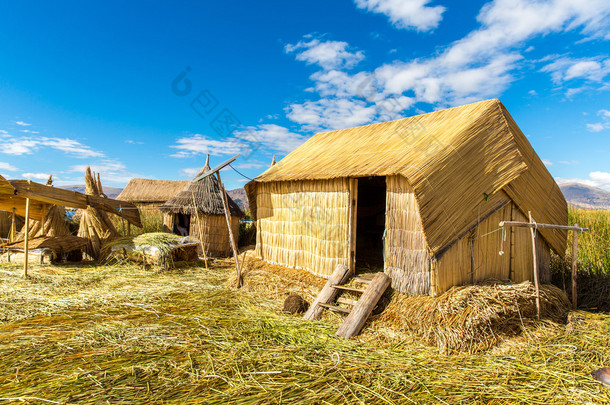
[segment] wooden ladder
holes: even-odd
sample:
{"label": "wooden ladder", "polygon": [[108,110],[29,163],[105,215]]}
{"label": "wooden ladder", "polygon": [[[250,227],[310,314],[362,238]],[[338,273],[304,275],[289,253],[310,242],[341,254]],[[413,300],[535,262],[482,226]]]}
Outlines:
{"label": "wooden ladder", "polygon": [[[347,317],[337,331],[337,336],[343,337],[348,339],[359,334],[366,321],[381,297],[390,284],[390,280],[388,276],[382,272],[369,276],[354,277],[354,281],[365,284],[367,288],[361,289],[348,286],[345,285],[352,276],[347,266],[339,264],[318,295],[304,316],[304,319],[313,320],[317,319],[325,309],[341,313],[347,314]],[[354,300],[341,297],[337,298],[341,293],[346,291],[361,294],[360,299]],[[335,303],[349,305],[353,307],[350,309],[336,305]]]}

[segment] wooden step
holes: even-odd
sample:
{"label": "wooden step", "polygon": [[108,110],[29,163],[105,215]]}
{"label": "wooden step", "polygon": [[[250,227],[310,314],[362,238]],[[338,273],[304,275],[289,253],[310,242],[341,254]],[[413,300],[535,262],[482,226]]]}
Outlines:
{"label": "wooden step", "polygon": [[332,311],[337,312],[348,314],[352,311],[351,310],[346,308],[341,307],[330,304],[322,303],[317,304],[322,307]]}
{"label": "wooden step", "polygon": [[368,284],[370,284],[371,280],[371,279],[359,277],[355,277],[353,280],[356,282]]}
{"label": "wooden step", "polygon": [[365,291],[366,290],[350,287],[342,285],[333,285],[332,287],[336,289],[341,290],[359,293],[364,293]]}
{"label": "wooden step", "polygon": [[336,299],[337,303],[349,305],[353,306],[356,305],[357,301],[355,300],[350,299],[342,297],[340,297]]}

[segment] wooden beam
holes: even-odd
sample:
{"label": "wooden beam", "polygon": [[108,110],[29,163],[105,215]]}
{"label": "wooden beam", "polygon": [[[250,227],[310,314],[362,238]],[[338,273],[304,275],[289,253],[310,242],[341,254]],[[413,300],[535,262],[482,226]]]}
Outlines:
{"label": "wooden beam", "polygon": [[225,216],[228,228],[230,242],[235,262],[237,277],[237,288],[240,288],[242,285],[242,279],[241,270],[239,264],[237,249],[232,230],[231,225],[231,219],[226,191],[221,180],[219,169],[216,173],[221,193],[223,204]]}
{"label": "wooden beam", "polygon": [[304,315],[303,318],[307,320],[315,320],[320,316],[324,308],[318,304],[329,304],[335,299],[339,292],[336,288],[332,286],[345,283],[350,276],[350,270],[348,266],[339,263],[314,301]]}
{"label": "wooden beam", "polygon": [[499,224],[500,227],[507,226],[514,226],[534,228],[543,228],[556,229],[577,231],[580,232],[589,231],[589,229],[576,226],[568,226],[551,224],[547,224],[531,222],[506,221],[501,221]]}
{"label": "wooden beam", "polygon": [[204,178],[214,174],[234,161],[241,155],[239,154],[238,154],[233,157],[213,168],[204,173],[192,180],[194,182],[200,181]]}
{"label": "wooden beam", "polygon": [[[577,308],[577,269],[578,271],[577,264],[577,251],[579,231],[575,231],[572,236],[573,236],[572,251],[572,271],[571,275],[572,283],[572,306],[575,311]],[[576,222],[575,227],[578,227],[578,224]]]}
{"label": "wooden beam", "polygon": [[[535,286],[536,295],[535,300],[536,298],[536,303],[537,319],[540,320],[540,302],[539,279],[539,275],[537,258],[536,239],[537,229],[534,227],[530,227],[532,246],[533,269]],[[533,225],[533,219],[530,211],[528,211],[529,220]]]}
{"label": "wooden beam", "polygon": [[26,201],[25,227],[24,250],[24,278],[28,277],[28,256],[29,230],[29,219],[30,221],[29,213],[30,201],[29,197]]}

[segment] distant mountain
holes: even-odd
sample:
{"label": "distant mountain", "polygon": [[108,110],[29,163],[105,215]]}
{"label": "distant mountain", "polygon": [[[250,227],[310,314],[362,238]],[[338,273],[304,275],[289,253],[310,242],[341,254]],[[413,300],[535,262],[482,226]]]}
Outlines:
{"label": "distant mountain", "polygon": [[[103,186],[103,190],[107,197],[110,198],[114,199],[115,198],[120,194],[123,189],[121,188],[111,187],[107,186]],[[85,193],[85,185],[68,185],[66,186],[62,186],[58,188],[60,188],[68,190],[75,191],[82,193]]]}
{"label": "distant mountain", "polygon": [[245,189],[241,188],[237,189],[231,190],[227,190],[227,194],[231,197],[240,208],[245,211],[249,209],[248,199],[246,194]]}
{"label": "distant mountain", "polygon": [[577,208],[592,209],[610,209],[610,191],[607,191],[579,183],[564,183],[559,186],[566,200]]}

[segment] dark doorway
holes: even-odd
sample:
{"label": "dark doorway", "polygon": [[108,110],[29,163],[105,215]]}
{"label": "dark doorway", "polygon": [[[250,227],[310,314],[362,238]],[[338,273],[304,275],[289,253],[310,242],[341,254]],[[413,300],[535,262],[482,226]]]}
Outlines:
{"label": "dark doorway", "polygon": [[356,228],[356,272],[383,271],[384,262],[383,255],[383,236],[385,228],[386,194],[386,177],[368,177],[358,179],[357,223]]}
{"label": "dark doorway", "polygon": [[182,236],[188,236],[190,233],[190,215],[179,213],[174,215],[174,226],[173,233]]}

